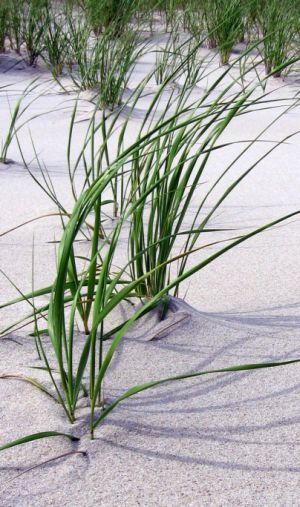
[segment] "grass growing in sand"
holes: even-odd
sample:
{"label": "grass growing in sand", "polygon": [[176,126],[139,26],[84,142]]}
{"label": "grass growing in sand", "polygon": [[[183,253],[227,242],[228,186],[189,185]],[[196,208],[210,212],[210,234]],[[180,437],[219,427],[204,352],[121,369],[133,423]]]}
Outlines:
{"label": "grass growing in sand", "polygon": [[[212,183],[195,206],[194,199],[212,154],[231,146],[235,142],[224,142],[222,136],[231,123],[254,109],[275,107],[271,96],[263,91],[266,78],[245,83],[245,76],[254,71],[255,76],[266,55],[243,68],[242,62],[259,46],[255,44],[230,63],[229,57],[243,25],[242,14],[233,0],[224,23],[219,16],[224,3],[215,4],[220,10],[212,25],[204,3],[203,10],[208,32],[213,35],[221,56],[221,62],[228,64],[196,100],[191,92],[207,74],[201,74],[201,65],[193,75],[198,50],[207,37],[195,42],[194,36],[171,51],[168,46],[151,74],[140,83],[127,99],[122,99],[133,65],[141,54],[136,39],[126,28],[129,21],[127,14],[116,20],[95,19],[91,2],[87,7],[87,18],[66,17],[66,24],[44,24],[44,14],[39,17],[39,22],[31,25],[26,20],[26,49],[29,63],[34,64],[46,48],[53,75],[58,80],[66,61],[70,62],[72,81],[80,89],[96,88],[95,107],[88,124],[86,135],[75,164],[71,164],[70,151],[79,98],[75,102],[70,127],[68,148],[68,167],[75,204],[71,214],[63,213],[61,204],[56,202],[62,217],[63,235],[58,248],[56,277],[52,285],[22,296],[8,305],[24,299],[33,308],[28,316],[16,324],[16,328],[28,322],[34,322],[36,343],[53,388],[50,394],[61,406],[70,422],[75,421],[79,398],[88,395],[90,410],[90,434],[93,439],[95,429],[120,402],[140,392],[165,383],[214,373],[273,367],[299,361],[239,365],[208,371],[197,371],[134,386],[108,404],[103,394],[103,383],[112,360],[127,331],[137,319],[158,305],[163,305],[162,317],[167,312],[170,293],[177,295],[181,283],[248,239],[299,214],[299,210],[244,234],[230,230],[226,239],[209,241],[209,232],[227,232],[211,228],[210,221],[227,198],[256,167],[287,138],[274,144],[227,185],[208,212],[205,203],[218,185],[230,174],[233,167],[254,144],[259,142],[268,128],[263,129],[254,140],[243,140],[239,152]],[[128,144],[125,139],[131,125],[130,118],[151,81],[155,76],[158,85],[137,132]],[[129,319],[113,329],[106,330],[106,322],[111,313],[125,300],[143,302]],[[129,254],[128,263],[115,270],[115,261],[124,233]],[[76,241],[83,233],[90,241],[90,249],[83,261],[76,253]],[[293,62],[287,58],[281,58],[273,62],[268,72],[278,75]],[[51,432],[32,435],[5,445],[1,449],[58,434]],[[171,2],[160,5],[161,11],[169,5],[166,27],[172,25],[178,4]],[[114,205],[112,227],[106,231],[103,220],[108,205]],[[85,180],[80,193],[75,188],[76,172],[79,166],[84,168]],[[48,358],[39,324],[43,320],[43,334],[48,335],[55,359]],[[85,336],[83,346],[77,339],[77,320],[81,321]],[[236,80],[226,80],[234,66],[241,68],[241,75]],[[38,297],[50,294],[50,303],[41,307],[37,305]],[[9,146],[12,135],[19,137],[13,121],[5,147]],[[296,96],[285,104],[285,112],[299,104]],[[31,380],[31,384],[45,391],[45,387]],[[44,12],[45,5],[39,4],[36,12]],[[204,254],[200,261],[194,254],[200,251]],[[268,127],[281,119],[282,111]],[[64,51],[66,39],[71,48]],[[51,194],[51,187],[44,187],[45,191]],[[13,118],[20,114],[17,106]]]}

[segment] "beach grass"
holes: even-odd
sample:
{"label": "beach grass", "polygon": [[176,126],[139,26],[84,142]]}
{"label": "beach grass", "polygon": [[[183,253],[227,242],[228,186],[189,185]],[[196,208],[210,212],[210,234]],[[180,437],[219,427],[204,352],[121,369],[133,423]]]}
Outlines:
{"label": "beach grass", "polygon": [[[178,296],[181,284],[242,243],[299,214],[298,209],[246,232],[214,227],[211,222],[226,200],[266,158],[297,132],[275,142],[228,183],[208,210],[206,204],[216,188],[232,173],[232,169],[252,147],[263,141],[264,134],[289,111],[300,103],[297,95],[283,104],[275,119],[254,138],[240,141],[224,141],[224,137],[233,122],[252,111],[279,106],[265,86],[270,76],[279,76],[297,60],[297,54],[290,51],[290,41],[297,29],[276,32],[274,13],[284,29],[284,24],[274,0],[262,11],[245,11],[237,0],[200,2],[197,27],[181,42],[179,36],[180,29],[176,20],[178,11],[184,16],[182,4],[173,0],[146,5],[145,13],[160,13],[166,30],[174,30],[164,47],[157,50],[153,70],[139,82],[125,99],[124,94],[135,66],[147,47],[139,30],[130,25],[137,17],[138,3],[123,1],[119,10],[113,1],[96,3],[90,0],[84,5],[73,5],[56,16],[46,0],[30,0],[25,9],[21,9],[20,20],[12,21],[10,37],[17,52],[25,44],[27,64],[34,66],[43,58],[58,84],[65,72],[77,93],[72,110],[66,152],[70,186],[74,200],[74,210],[66,211],[49,183],[38,183],[56,205],[62,222],[62,236],[59,243],[55,278],[51,286],[34,289],[28,295],[19,290],[21,296],[1,308],[24,301],[30,305],[30,313],[8,329],[3,330],[3,334],[27,323],[33,323],[36,347],[50,380],[55,398],[71,423],[75,422],[80,396],[89,397],[90,436],[119,403],[140,392],[170,382],[219,373],[269,368],[294,363],[298,360],[242,364],[212,370],[188,372],[135,385],[108,403],[103,394],[103,382],[122,341],[135,321],[158,306],[163,305],[162,319],[168,310],[169,295]],[[93,109],[75,162],[70,159],[80,95],[83,90],[94,90]],[[195,198],[213,155],[237,144],[240,150],[207,187],[200,200]],[[22,99],[34,90],[27,88],[13,111],[11,123],[2,147],[1,160],[5,162],[12,139],[16,138],[25,167],[30,168],[19,140],[17,122],[22,114]],[[221,69],[208,85],[203,85],[207,78],[199,52],[208,42],[220,55]],[[140,302],[130,318],[112,329],[106,330],[107,320],[123,301]],[[154,79],[156,87],[138,128],[132,133],[131,117]],[[233,47],[244,36],[245,26],[251,33],[255,24],[262,36],[232,60]],[[56,436],[54,431],[28,436],[0,447],[1,450],[40,438]],[[83,235],[88,240],[89,250],[83,259],[76,254],[76,241]],[[124,248],[124,237],[128,254],[127,263],[116,269],[118,249]],[[78,167],[84,171],[84,182],[79,192],[75,185]],[[103,217],[107,215],[107,208],[112,209],[111,228],[105,228]],[[188,27],[195,4],[190,2],[185,23]],[[78,319],[82,324],[83,344],[77,341]],[[48,336],[53,358],[46,351],[43,334]],[[38,298],[49,295],[50,302],[39,307]],[[15,29],[21,23],[22,42],[18,40]],[[234,79],[228,79],[234,70],[239,69],[240,75]],[[267,75],[256,79],[263,64]],[[216,240],[215,233],[227,234]],[[36,160],[40,161],[32,139]],[[195,87],[202,92],[194,96]],[[254,52],[257,56],[252,60],[248,59]]]}

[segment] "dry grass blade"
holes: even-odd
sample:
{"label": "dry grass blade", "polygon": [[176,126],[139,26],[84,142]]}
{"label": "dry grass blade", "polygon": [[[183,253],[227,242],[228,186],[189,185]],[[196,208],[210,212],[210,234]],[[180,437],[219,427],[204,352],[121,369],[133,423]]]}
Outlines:
{"label": "dry grass blade", "polygon": [[8,374],[0,374],[0,380],[17,380],[22,381],[28,383],[32,385],[48,396],[56,402],[59,403],[59,400],[44,386],[40,382],[33,378],[29,377],[19,374],[10,374],[6,373]]}
{"label": "dry grass blade", "polygon": [[85,451],[71,451],[66,453],[56,456],[45,461],[28,468],[25,470],[9,479],[6,483],[7,484],[17,479],[27,473],[38,468],[43,467],[48,464],[71,456],[78,455],[85,457],[87,456],[87,452]]}

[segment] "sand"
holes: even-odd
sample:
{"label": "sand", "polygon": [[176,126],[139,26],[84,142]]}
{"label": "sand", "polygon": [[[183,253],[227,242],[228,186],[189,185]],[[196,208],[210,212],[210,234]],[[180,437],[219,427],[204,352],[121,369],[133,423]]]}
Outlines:
{"label": "sand", "polygon": [[[0,467],[0,505],[4,507],[84,506],[175,506],[299,506],[300,441],[299,410],[299,365],[269,370],[211,376],[171,384],[138,395],[121,404],[96,431],[93,443],[87,437],[87,411],[83,401],[75,425],[68,424],[60,407],[24,381],[0,380],[0,444],[38,431],[65,431],[80,437],[80,442],[73,444],[63,438],[53,438],[2,451]],[[218,260],[183,285],[178,309],[184,318],[164,334],[155,313],[144,318],[126,336],[114,360],[105,385],[105,395],[109,401],[134,384],[183,372],[254,362],[300,357],[299,336],[299,220],[295,220],[253,239]],[[295,137],[265,160],[232,195],[213,222],[215,226],[244,228],[257,226],[299,208],[299,138]],[[30,290],[32,283],[32,252],[34,243],[34,286],[38,287],[52,282],[55,271],[55,241],[61,234],[58,219],[51,217],[30,224],[0,238],[0,267],[24,291]],[[47,72],[41,73],[48,92],[33,104],[31,114],[57,109],[54,113],[33,120],[31,132],[41,157],[46,163],[54,185],[67,208],[71,209],[73,203],[68,183],[65,149],[70,113],[66,97],[53,85],[49,85]],[[0,168],[1,233],[24,221],[56,210],[24,169],[17,147],[14,142],[8,156],[16,162]],[[33,342],[24,329],[9,335],[0,342],[0,374],[17,373],[36,377],[48,384],[47,376],[31,367],[39,365]],[[254,113],[235,122],[226,135],[231,138],[249,139],[274,117],[274,110]],[[1,75],[1,84],[9,84],[10,104],[15,101],[28,82],[42,71],[15,68]],[[266,138],[279,139],[299,128],[300,110],[290,112],[272,127]],[[291,76],[280,89],[276,79],[270,81],[278,97],[292,97],[297,89],[297,79]],[[1,310],[1,328],[7,326],[26,310],[26,304]],[[213,177],[234,154],[229,150],[213,158],[208,177]],[[16,290],[1,276],[0,303],[16,296]],[[29,161],[33,153],[28,130],[24,128],[19,135],[26,156]],[[9,106],[4,91],[0,97],[2,125],[9,119]],[[256,147],[233,172],[237,174],[264,148]],[[77,125],[75,135],[79,147],[85,132],[84,122]],[[2,69],[9,68],[10,57],[1,57]],[[40,171],[34,162],[31,167],[38,177]],[[136,72],[131,85],[140,78]],[[90,113],[87,105],[83,116]],[[77,336],[79,347],[83,337]],[[139,105],[142,112],[146,102]]]}

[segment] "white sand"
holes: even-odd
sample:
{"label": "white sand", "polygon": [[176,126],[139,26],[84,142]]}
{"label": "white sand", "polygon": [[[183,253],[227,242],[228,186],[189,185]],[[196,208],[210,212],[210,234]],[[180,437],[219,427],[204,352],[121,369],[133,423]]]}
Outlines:
{"label": "white sand", "polygon": [[[95,442],[90,442],[86,434],[87,409],[82,408],[76,423],[70,428],[60,407],[27,384],[14,380],[1,380],[0,385],[0,443],[39,431],[66,431],[82,437],[78,445],[61,438],[48,439],[1,452],[0,505],[4,507],[79,506],[177,506],[299,506],[299,483],[300,461],[298,450],[300,437],[298,365],[270,370],[214,376],[173,384],[146,392],[121,404],[97,430]],[[126,339],[115,359],[105,386],[106,398],[112,399],[134,384],[182,372],[253,362],[300,357],[299,336],[299,221],[295,221],[255,238],[219,259],[182,286],[182,297],[187,290],[186,300],[197,312],[183,305],[182,311],[191,315],[158,340],[149,341],[149,330],[155,326],[155,315],[145,318]],[[246,179],[225,204],[213,223],[223,227],[253,227],[299,208],[300,153],[299,138],[293,138],[289,145],[282,146]],[[53,218],[33,223],[0,238],[0,268],[26,292],[31,287],[33,233],[35,248],[35,288],[52,282],[55,268],[55,248],[51,241],[60,237],[59,222]],[[13,144],[8,156],[18,163],[0,169],[0,196],[1,210],[0,233],[21,222],[56,210],[23,169],[17,147]],[[68,210],[72,207],[67,175],[65,150],[70,112],[64,109],[33,121],[31,131],[38,151],[47,164],[56,189]],[[48,381],[44,374],[29,367],[39,365],[32,340],[22,331],[0,340],[0,373],[21,373]],[[236,120],[226,135],[227,139],[250,139],[274,117],[274,112],[264,111]],[[10,101],[15,100],[35,72],[16,69],[1,75],[1,84],[10,84]],[[300,109],[291,112],[274,125],[265,138],[279,139],[299,128]],[[31,115],[55,108],[69,99],[53,90],[34,103]],[[235,151],[215,154],[207,177],[217,174]],[[1,311],[1,329],[20,316],[26,305]],[[5,278],[0,279],[0,303],[16,295],[16,291]],[[15,479],[22,471],[73,450],[87,452],[86,456],[75,454],[36,468]],[[5,126],[10,113],[5,94],[0,95],[1,126]],[[29,134],[26,128],[19,136],[27,158],[32,158]],[[293,96],[297,82],[290,78],[287,87],[276,91],[278,97]],[[258,146],[232,173],[237,175],[263,148]],[[77,125],[75,134],[79,147],[85,132],[85,123]],[[278,87],[278,81],[273,80],[269,86]]]}

